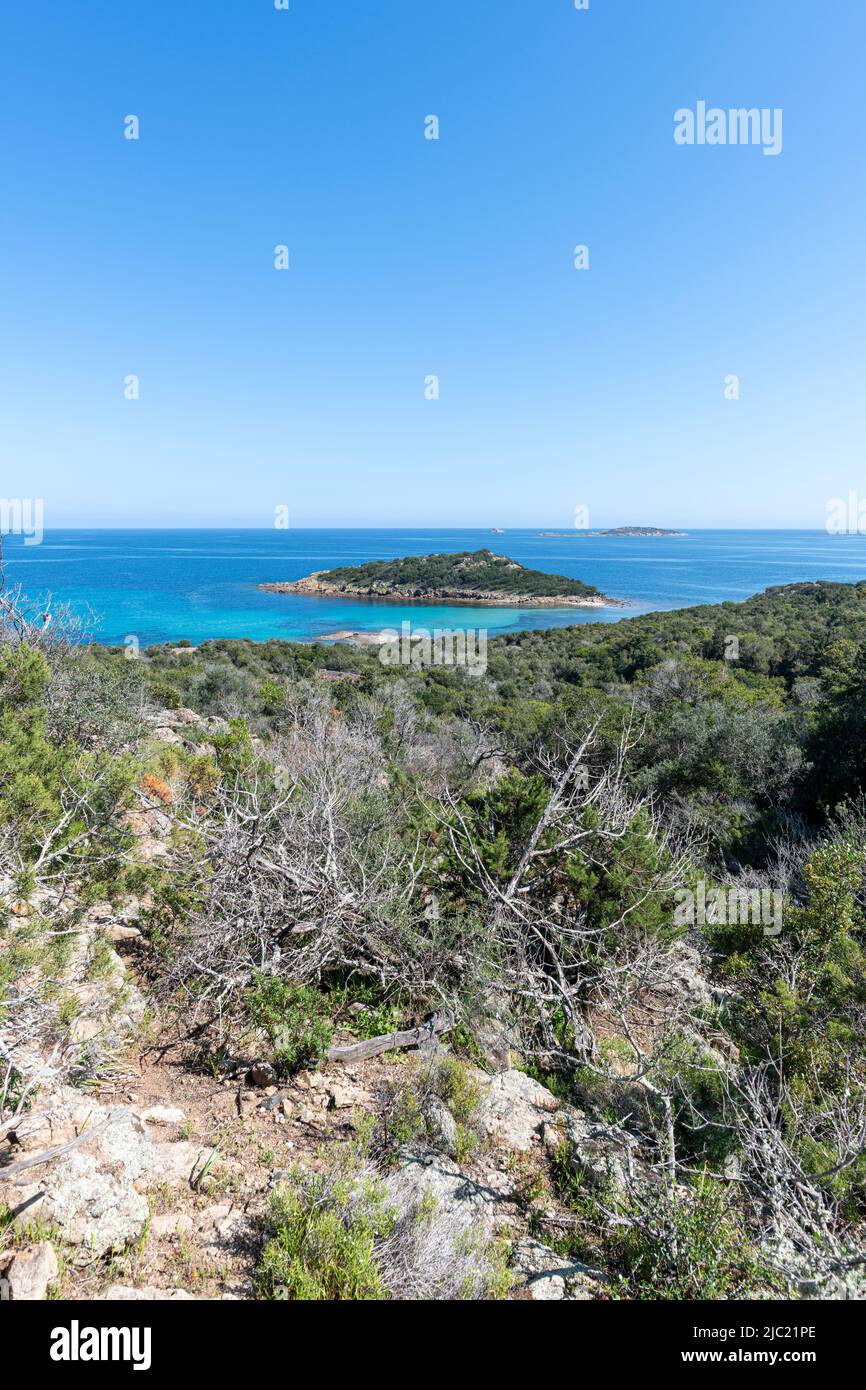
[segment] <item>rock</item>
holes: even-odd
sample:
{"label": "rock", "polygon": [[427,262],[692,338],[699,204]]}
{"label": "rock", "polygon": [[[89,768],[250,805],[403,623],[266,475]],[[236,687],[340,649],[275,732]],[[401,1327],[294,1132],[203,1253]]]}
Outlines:
{"label": "rock", "polygon": [[122,1248],[140,1234],[149,1215],[147,1198],[137,1192],[129,1181],[120,1179],[102,1168],[94,1156],[76,1150],[44,1182],[44,1217],[59,1227],[64,1240],[71,1244],[86,1246],[95,1255]]}
{"label": "rock", "polygon": [[423,1112],[428,1140],[434,1148],[452,1158],[456,1156],[458,1144],[458,1130],[457,1123],[447,1106],[436,1094],[427,1097],[423,1106]]}
{"label": "rock", "polygon": [[558,1153],[565,1149],[568,1163],[575,1175],[598,1189],[611,1188],[620,1192],[627,1187],[631,1178],[638,1175],[637,1140],[625,1131],[602,1123],[589,1120],[582,1112],[571,1107],[563,1107],[557,1115],[555,1123],[544,1126],[544,1143],[549,1152]]}
{"label": "rock", "polygon": [[703,964],[698,951],[679,940],[671,947],[671,965],[669,979],[672,989],[680,998],[687,998],[691,1007],[701,1008],[711,1005],[713,1001],[712,991],[703,970]]}
{"label": "rock", "polygon": [[302,1123],[313,1128],[321,1128],[323,1118],[321,1108],[317,1108],[313,1105],[307,1104],[301,1106],[297,1113],[297,1119]]}
{"label": "rock", "polygon": [[223,1243],[230,1243],[244,1224],[246,1219],[244,1212],[239,1208],[234,1207],[229,1203],[221,1203],[207,1209],[199,1215],[199,1229],[204,1233],[215,1233]]}
{"label": "rock", "polygon": [[195,1229],[195,1223],[188,1215],[168,1212],[158,1215],[152,1218],[150,1225],[150,1232],[157,1237],[161,1237],[185,1234]]}
{"label": "rock", "polygon": [[[199,727],[204,723],[204,718],[196,712],[187,707],[180,707],[170,712],[170,718],[169,722],[174,725]],[[191,648],[182,649],[185,653],[191,651]]]}
{"label": "rock", "polygon": [[180,1288],[161,1288],[154,1286],[144,1286],[138,1287],[119,1285],[112,1285],[97,1297],[99,1301],[196,1301],[192,1295]]}
{"label": "rock", "polygon": [[271,1063],[264,1061],[258,1061],[249,1070],[249,1080],[252,1085],[262,1089],[275,1085],[278,1079],[276,1070]]}
{"label": "rock", "polygon": [[184,1111],[176,1107],[154,1106],[142,1112],[142,1119],[147,1122],[158,1125],[177,1125],[185,1123],[186,1116]]}
{"label": "rock", "polygon": [[105,1024],[102,1018],[83,1015],[74,1018],[69,1026],[69,1039],[75,1043],[83,1043],[91,1041],[99,1037],[104,1032]]}
{"label": "rock", "polygon": [[359,1086],[343,1080],[334,1080],[328,1087],[328,1094],[331,1106],[336,1109],[370,1108],[371,1100],[369,1092]]}
{"label": "rock", "polygon": [[211,1176],[218,1152],[212,1148],[203,1148],[195,1142],[182,1141],[174,1143],[166,1143],[153,1146],[158,1152],[159,1172],[149,1171],[141,1184],[144,1191],[150,1190],[160,1182],[182,1187],[188,1184],[196,1188],[206,1181],[206,1174]]}
{"label": "rock", "polygon": [[168,847],[154,836],[143,836],[137,839],[135,848],[137,857],[143,864],[168,855]]}
{"label": "rock", "polygon": [[[850,1270],[833,1275],[821,1267],[822,1261],[800,1249],[781,1232],[777,1231],[762,1240],[762,1254],[766,1257],[769,1267],[778,1270],[788,1284],[787,1296],[810,1301],[864,1301],[866,1297],[866,1279],[858,1263]],[[852,1248],[849,1252],[855,1261],[860,1253]]]}
{"label": "rock", "polygon": [[562,1257],[548,1247],[530,1237],[516,1242],[512,1248],[512,1263],[521,1276],[531,1298],[538,1301],[589,1301],[598,1297],[603,1292],[604,1274],[577,1261]]}
{"label": "rock", "polygon": [[484,1185],[465,1173],[448,1157],[428,1152],[404,1156],[399,1171],[399,1186],[406,1199],[419,1201],[432,1196],[438,1208],[457,1215],[468,1225],[475,1225],[489,1233],[493,1226],[495,1210],[502,1200],[502,1194]]}
{"label": "rock", "polygon": [[496,1019],[485,1019],[474,1028],[474,1039],[489,1070],[494,1073],[506,1072],[511,1068],[513,1057],[513,1048],[507,1032]]}
{"label": "rock", "polygon": [[[24,1115],[16,1123],[14,1130],[10,1131],[8,1138],[22,1153],[35,1152],[57,1146],[68,1141],[76,1136],[75,1126],[72,1118],[65,1110],[58,1108],[47,1111],[38,1111]],[[2,1180],[2,1170],[0,1170],[0,1180]]]}
{"label": "rock", "polygon": [[85,921],[87,925],[110,922],[114,916],[114,910],[109,902],[101,902],[93,905],[88,909]]}
{"label": "rock", "polygon": [[45,1147],[42,1137],[48,1132],[55,1144],[87,1133],[83,1143],[40,1171],[38,1181],[26,1188],[12,1183],[4,1184],[0,1168],[0,1199],[13,1211],[13,1220],[20,1226],[37,1219],[56,1225],[67,1244],[86,1246],[91,1254],[97,1256],[125,1245],[139,1236],[150,1213],[145,1193],[166,1183],[173,1185],[199,1184],[216,1151],[186,1141],[157,1143],[142,1119],[128,1108],[103,1106],[70,1087],[62,1087],[45,1103],[39,1124],[28,1129],[23,1120],[19,1126],[28,1145]]}
{"label": "rock", "polygon": [[178,746],[184,743],[183,737],[175,730],[168,727],[157,727],[151,731],[150,737],[155,741],[168,745]]}
{"label": "rock", "polygon": [[218,1203],[206,1209],[199,1214],[199,1224],[200,1228],[204,1228],[208,1226],[217,1226],[228,1217],[232,1210],[231,1203]]}
{"label": "rock", "polygon": [[120,943],[142,940],[142,933],[138,928],[117,923],[113,923],[102,927],[102,935],[114,943]]}
{"label": "rock", "polygon": [[526,1152],[531,1149],[545,1121],[550,1119],[558,1104],[555,1098],[546,1088],[523,1073],[511,1070],[495,1076],[482,1096],[477,1117],[480,1128],[493,1140],[514,1151]]}
{"label": "rock", "polygon": [[5,1285],[10,1301],[40,1301],[45,1299],[49,1285],[58,1276],[59,1268],[53,1245],[49,1242],[42,1242],[33,1247],[17,1251],[5,1272]]}

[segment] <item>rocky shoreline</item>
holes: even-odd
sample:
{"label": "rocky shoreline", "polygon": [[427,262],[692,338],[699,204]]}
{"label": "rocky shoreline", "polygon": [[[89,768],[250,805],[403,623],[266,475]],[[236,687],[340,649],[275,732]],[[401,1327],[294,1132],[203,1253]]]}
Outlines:
{"label": "rocky shoreline", "polygon": [[584,608],[601,608],[625,605],[625,601],[602,595],[579,596],[571,595],[538,596],[534,595],[504,594],[493,591],[444,588],[422,591],[412,586],[382,589],[329,583],[320,577],[328,571],[319,571],[297,581],[262,583],[257,586],[259,590],[275,593],[292,593],[312,596],[350,598],[369,600],[435,604],[444,602],[453,605],[517,607]]}

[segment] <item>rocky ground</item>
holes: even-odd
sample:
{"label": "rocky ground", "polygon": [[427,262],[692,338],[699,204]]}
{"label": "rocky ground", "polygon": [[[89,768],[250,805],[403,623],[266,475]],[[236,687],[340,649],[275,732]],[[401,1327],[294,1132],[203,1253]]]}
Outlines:
{"label": "rocky ground", "polygon": [[[364,1115],[376,1115],[382,1089],[407,1062],[406,1055],[374,1058],[354,1066],[332,1063],[277,1086],[267,1065],[230,1067],[224,1075],[190,1067],[181,1043],[164,1039],[127,1048],[123,1076],[88,1093],[68,1087],[47,1090],[4,1137],[3,1156],[14,1176],[0,1175],[0,1199],[11,1212],[11,1238],[0,1260],[11,1298],[251,1298],[262,1221],[272,1190],[294,1168],[317,1168],[331,1147],[353,1140]],[[454,1158],[453,1121],[442,1106],[436,1146],[412,1149],[396,1161],[417,1194],[433,1193],[440,1209],[460,1208],[470,1225],[509,1242],[515,1273],[514,1296],[545,1300],[604,1298],[604,1274],[561,1258],[528,1233],[532,1214],[562,1219],[549,1179],[548,1152],[566,1141],[576,1169],[599,1179],[615,1175],[625,1160],[620,1141],[521,1072],[511,1069],[493,1076],[475,1069],[481,1099],[474,1122],[481,1141],[472,1158],[461,1166]],[[55,1159],[26,1168],[27,1161],[60,1148]]]}
{"label": "rocky ground", "polygon": [[[239,1075],[207,1075],[184,1064],[182,1049],[164,1044],[130,1052],[125,1077],[90,1094],[66,1087],[45,1094],[5,1137],[4,1157],[17,1167],[58,1147],[67,1149],[52,1160],[0,1182],[0,1199],[11,1210],[14,1241],[0,1257],[11,1298],[109,1298],[250,1298],[264,1212],[272,1191],[293,1167],[319,1167],[329,1146],[352,1140],[363,1115],[376,1113],[381,1088],[406,1061],[379,1057],[350,1068],[335,1062],[277,1087],[265,1067],[242,1068]],[[556,1220],[558,1207],[548,1179],[547,1151],[567,1139],[574,1164],[585,1173],[608,1176],[623,1161],[619,1141],[521,1072],[512,1069],[493,1077],[476,1071],[481,1097],[476,1122],[483,1142],[462,1167],[452,1156],[447,1113],[436,1146],[413,1149],[397,1161],[417,1193],[432,1192],[440,1208],[460,1207],[472,1225],[508,1240],[516,1273],[514,1296],[547,1299],[604,1297],[604,1275],[583,1265],[571,1263],[528,1235],[531,1214],[545,1212]]]}
{"label": "rocky ground", "polygon": [[[193,1038],[148,1011],[148,946],[137,924],[144,903],[132,898],[120,907],[97,903],[78,924],[61,983],[75,1003],[69,1042],[93,1058],[92,1077],[83,1087],[58,1084],[50,1055],[32,1052],[29,1069],[39,1080],[18,1115],[0,1129],[0,1202],[9,1215],[0,1246],[0,1278],[10,1299],[246,1299],[254,1297],[254,1273],[262,1241],[262,1223],[273,1189],[295,1169],[317,1169],[336,1146],[351,1143],[367,1115],[377,1117],[390,1084],[420,1060],[404,1049],[356,1063],[332,1062],[278,1084],[275,1072],[253,1054],[204,1065]],[[627,1136],[560,1102],[543,1086],[513,1066],[503,1038],[489,1039],[489,1070],[470,1069],[477,1096],[471,1157],[457,1161],[457,1123],[441,1100],[428,1120],[425,1142],[391,1156],[408,1191],[435,1196],[437,1207],[487,1237],[504,1240],[513,1274],[512,1298],[588,1300],[607,1297],[604,1272],[561,1257],[532,1233],[567,1230],[572,1217],[558,1202],[551,1178],[550,1155],[564,1155],[580,1180],[610,1190],[632,1173],[641,1158]],[[161,713],[151,735],[158,741],[205,749],[212,724],[185,710]],[[132,815],[139,857],[146,863],[165,855],[170,824],[158,808],[148,807]],[[22,917],[50,903],[17,904]],[[683,987],[705,988],[697,978]]]}

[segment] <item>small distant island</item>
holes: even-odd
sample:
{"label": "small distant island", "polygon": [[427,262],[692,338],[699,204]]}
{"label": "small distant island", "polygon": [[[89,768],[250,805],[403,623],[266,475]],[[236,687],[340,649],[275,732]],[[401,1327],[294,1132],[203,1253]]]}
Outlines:
{"label": "small distant island", "polygon": [[544,537],[579,538],[604,537],[683,537],[687,536],[689,532],[655,527],[624,526],[602,530],[585,530],[577,528],[571,531],[564,532],[546,531],[539,534]]}
{"label": "small distant island", "polygon": [[473,552],[445,553],[374,562],[317,572],[297,581],[259,584],[259,589],[269,592],[382,600],[465,603],[488,606],[602,607],[622,602],[607,597],[593,586],[578,580],[526,568],[508,557],[483,549]]}

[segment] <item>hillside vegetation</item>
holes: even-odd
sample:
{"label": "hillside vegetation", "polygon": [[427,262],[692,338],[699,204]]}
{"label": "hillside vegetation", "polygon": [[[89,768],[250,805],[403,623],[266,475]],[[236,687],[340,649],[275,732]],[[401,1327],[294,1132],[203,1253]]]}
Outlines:
{"label": "hillside vegetation", "polygon": [[[491,640],[487,670],[391,668],[355,649],[228,641],[146,650],[138,659],[81,641],[59,614],[50,627],[7,594],[0,640],[0,886],[4,1001],[0,1196],[8,1208],[0,1265],[52,1244],[73,1276],[53,1275],[63,1297],[117,1278],[172,1288],[194,1267],[209,1289],[263,1298],[861,1298],[866,1206],[866,888],[866,586],[811,583],[771,590],[747,601]],[[190,1111],[170,1144],[140,1134],[143,1067],[106,1120],[127,1134],[118,1171],[118,1143],[80,1135],[100,1096],[146,1048],[175,1051],[158,1100]],[[73,1155],[41,1163],[42,1208],[18,1217],[11,1168],[67,1133],[80,1144]],[[226,1203],[239,1224],[227,1255],[196,1244],[203,1220],[226,1224]],[[403,1051],[347,1054],[338,1051],[384,1037]]]}

